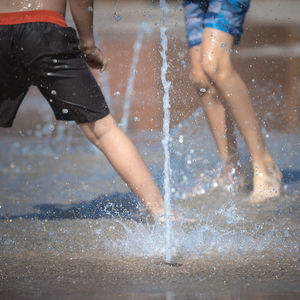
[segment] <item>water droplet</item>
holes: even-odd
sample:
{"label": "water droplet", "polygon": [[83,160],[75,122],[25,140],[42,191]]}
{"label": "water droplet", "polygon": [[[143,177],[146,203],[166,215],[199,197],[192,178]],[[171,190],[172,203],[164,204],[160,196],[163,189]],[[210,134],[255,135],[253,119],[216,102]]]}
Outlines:
{"label": "water droplet", "polygon": [[178,143],[183,143],[184,139],[182,135],[180,135],[178,141],[180,142]]}
{"label": "water droplet", "polygon": [[140,120],[140,118],[139,118],[136,116],[133,118],[134,122],[139,122]]}
{"label": "water droplet", "polygon": [[53,59],[52,61],[53,63],[57,63],[59,61],[57,59]]}
{"label": "water droplet", "polygon": [[213,185],[214,188],[218,187],[218,183],[216,182],[214,182]]}
{"label": "water droplet", "polygon": [[222,43],[220,47],[222,48],[227,47],[227,44],[226,43]]}
{"label": "water droplet", "polygon": [[113,16],[115,21],[117,22],[121,21],[122,18],[121,15],[116,12],[113,14]]}
{"label": "water droplet", "polygon": [[206,89],[205,88],[200,88],[200,92],[204,92],[202,93],[206,92]]}
{"label": "water droplet", "polygon": [[118,91],[117,90],[114,94],[114,96],[120,96],[120,92]]}
{"label": "water droplet", "polygon": [[56,95],[56,90],[52,90],[51,93],[52,95]]}
{"label": "water droplet", "polygon": [[94,232],[96,234],[101,235],[102,231],[101,229],[95,229]]}
{"label": "water droplet", "polygon": [[88,10],[89,12],[93,12],[93,10],[94,10],[92,6],[88,6]]}

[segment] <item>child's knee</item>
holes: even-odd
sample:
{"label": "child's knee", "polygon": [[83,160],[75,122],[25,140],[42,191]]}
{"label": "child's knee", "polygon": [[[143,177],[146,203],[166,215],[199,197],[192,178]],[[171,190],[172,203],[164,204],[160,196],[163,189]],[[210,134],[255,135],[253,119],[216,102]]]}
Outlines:
{"label": "child's knee", "polygon": [[208,78],[214,82],[222,81],[225,77],[226,78],[231,71],[232,70],[232,66],[230,60],[225,61],[225,60],[219,61],[221,60],[218,60],[214,57],[205,56],[202,61],[202,65],[204,72],[207,76]]}
{"label": "child's knee", "polygon": [[199,70],[195,68],[193,68],[191,72],[192,77],[193,81],[197,86],[200,90],[207,90],[210,86],[209,82],[206,77],[202,70]]}
{"label": "child's knee", "polygon": [[80,126],[87,137],[92,143],[97,144],[102,137],[112,130],[116,128],[117,128],[117,123],[110,114],[109,115],[103,118],[102,118],[90,123],[81,124]]}
{"label": "child's knee", "polygon": [[209,78],[214,80],[218,74],[220,70],[219,64],[212,58],[210,57],[204,56],[202,62],[202,66],[205,73]]}
{"label": "child's knee", "polygon": [[110,115],[107,116],[94,122],[93,129],[95,134],[99,139],[113,129],[117,128],[117,124],[113,117]]}

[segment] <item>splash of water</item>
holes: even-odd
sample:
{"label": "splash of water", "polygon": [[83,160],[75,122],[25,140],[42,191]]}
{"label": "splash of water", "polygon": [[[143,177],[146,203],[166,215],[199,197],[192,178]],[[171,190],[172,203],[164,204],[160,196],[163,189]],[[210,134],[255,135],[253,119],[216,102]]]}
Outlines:
{"label": "splash of water", "polygon": [[171,207],[170,198],[170,172],[171,174],[170,165],[170,154],[169,150],[170,132],[170,106],[169,91],[171,84],[166,77],[168,66],[166,53],[168,48],[168,42],[166,34],[167,27],[166,26],[166,18],[168,10],[167,4],[165,0],[160,0],[160,7],[162,11],[162,25],[160,28],[160,33],[162,50],[160,52],[162,58],[161,77],[162,84],[164,89],[163,106],[164,110],[163,129],[163,134],[164,136],[162,141],[164,152],[165,157],[164,166],[164,195],[166,226],[166,262],[171,264],[172,256],[171,249],[172,245],[171,242],[172,224],[170,214]]}
{"label": "splash of water", "polygon": [[131,97],[134,86],[134,82],[137,71],[136,70],[137,65],[139,58],[139,53],[141,48],[144,35],[147,34],[151,33],[151,29],[149,25],[147,23],[143,22],[142,22],[139,27],[137,38],[134,45],[133,50],[134,48],[133,58],[131,66],[130,73],[128,80],[123,109],[123,115],[121,121],[122,127],[125,133],[126,131],[127,133],[129,115],[131,102]]}

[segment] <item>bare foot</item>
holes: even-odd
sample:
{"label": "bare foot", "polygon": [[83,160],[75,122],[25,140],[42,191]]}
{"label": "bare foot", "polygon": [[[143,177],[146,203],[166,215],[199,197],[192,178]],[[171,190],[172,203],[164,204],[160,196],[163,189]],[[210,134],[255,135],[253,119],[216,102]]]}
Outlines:
{"label": "bare foot", "polygon": [[154,219],[159,218],[159,217],[164,215],[165,213],[164,205],[163,203],[160,205],[155,205],[157,206],[152,205],[147,207],[147,211],[150,216]]}
{"label": "bare foot", "polygon": [[232,166],[226,168],[219,173],[213,180],[212,185],[212,189],[221,188],[227,191],[234,191],[239,189],[243,183],[244,181],[242,177],[244,176],[240,173],[240,167],[238,166],[232,167]]}
{"label": "bare foot", "polygon": [[259,203],[267,200],[268,199],[280,196],[282,189],[282,185],[281,183],[282,179],[282,175],[278,167],[273,163],[268,166],[265,171],[261,171],[258,167],[255,167],[253,178],[253,191],[250,197],[251,203]]}
{"label": "bare foot", "polygon": [[[166,216],[164,213],[163,215],[159,215],[154,218],[154,221],[156,221],[160,224],[164,224],[166,221]],[[182,216],[176,215],[175,216],[173,211],[171,211],[170,214],[170,218],[171,222],[172,222],[182,219]]]}
{"label": "bare foot", "polygon": [[[154,211],[151,212],[150,213],[148,208],[148,212],[150,216],[150,222],[153,223],[157,222],[160,224],[164,224],[166,221],[166,216],[164,208],[158,208]],[[180,214],[176,213],[174,213],[171,209],[170,216],[171,222],[182,221],[193,222],[197,222],[198,220],[190,218],[186,218]]]}
{"label": "bare foot", "polygon": [[193,197],[197,195],[199,195],[205,193],[205,191],[203,187],[205,180],[206,182],[204,173],[201,173],[199,177],[198,182],[194,187],[192,191],[187,193],[187,197]]}
{"label": "bare foot", "polygon": [[[188,218],[183,216],[179,214],[174,214],[172,211],[170,216],[171,218],[171,222],[183,222],[194,223],[199,222],[199,220],[194,218]],[[166,220],[165,214],[154,219],[155,221],[156,219],[159,224],[163,224],[167,221]]]}
{"label": "bare foot", "polygon": [[[244,176],[240,171],[240,165],[238,161],[232,162],[233,161],[224,162],[217,175],[213,180],[212,183],[212,190],[214,190],[220,188],[229,192],[235,191],[239,189],[243,186],[244,180],[243,181]],[[201,176],[198,184],[194,187],[192,192],[188,195],[190,196],[194,196],[198,194],[201,194],[202,188],[201,180]]]}

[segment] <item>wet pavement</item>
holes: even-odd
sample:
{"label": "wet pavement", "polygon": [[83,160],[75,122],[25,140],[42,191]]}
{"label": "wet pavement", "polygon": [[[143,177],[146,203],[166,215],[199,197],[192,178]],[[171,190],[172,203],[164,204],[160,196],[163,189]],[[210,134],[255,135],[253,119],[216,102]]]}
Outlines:
{"label": "wet pavement", "polygon": [[[212,190],[212,180],[218,171],[219,161],[215,145],[189,76],[189,60],[185,42],[182,9],[178,2],[172,2],[168,15],[169,60],[170,64],[172,129],[170,142],[172,176],[171,181],[172,207],[181,214],[197,222],[179,221],[174,224],[172,239],[173,265],[165,264],[165,229],[164,225],[150,223],[141,205],[111,168],[105,157],[89,144],[74,123],[55,122],[50,108],[35,89],[31,90],[21,107],[13,128],[0,130],[0,299],[9,299],[265,299],[296,299],[300,297],[299,278],[300,158],[299,153],[300,137],[298,121],[299,115],[299,56],[300,24],[297,11],[299,1],[285,1],[285,9],[281,10],[281,1],[253,1],[245,26],[245,33],[241,45],[233,55],[234,63],[248,85],[252,99],[261,122],[266,143],[283,173],[283,196],[258,205],[251,205],[248,198],[251,187],[251,180],[244,191]],[[100,81],[114,115],[118,121],[122,119],[132,60],[141,22],[147,23],[146,30],[140,39],[141,45],[134,80],[134,87],[130,95],[131,104],[128,122],[128,134],[136,144],[162,190],[163,159],[161,142],[162,106],[162,89],[160,81],[160,51],[159,29],[161,18],[158,2],[138,1],[102,1],[96,3],[95,11],[96,35],[110,61],[109,68],[104,77],[94,73]],[[249,158],[244,143],[239,138],[242,163],[249,171]],[[201,184],[197,195],[192,198],[189,194],[199,179]]]}

